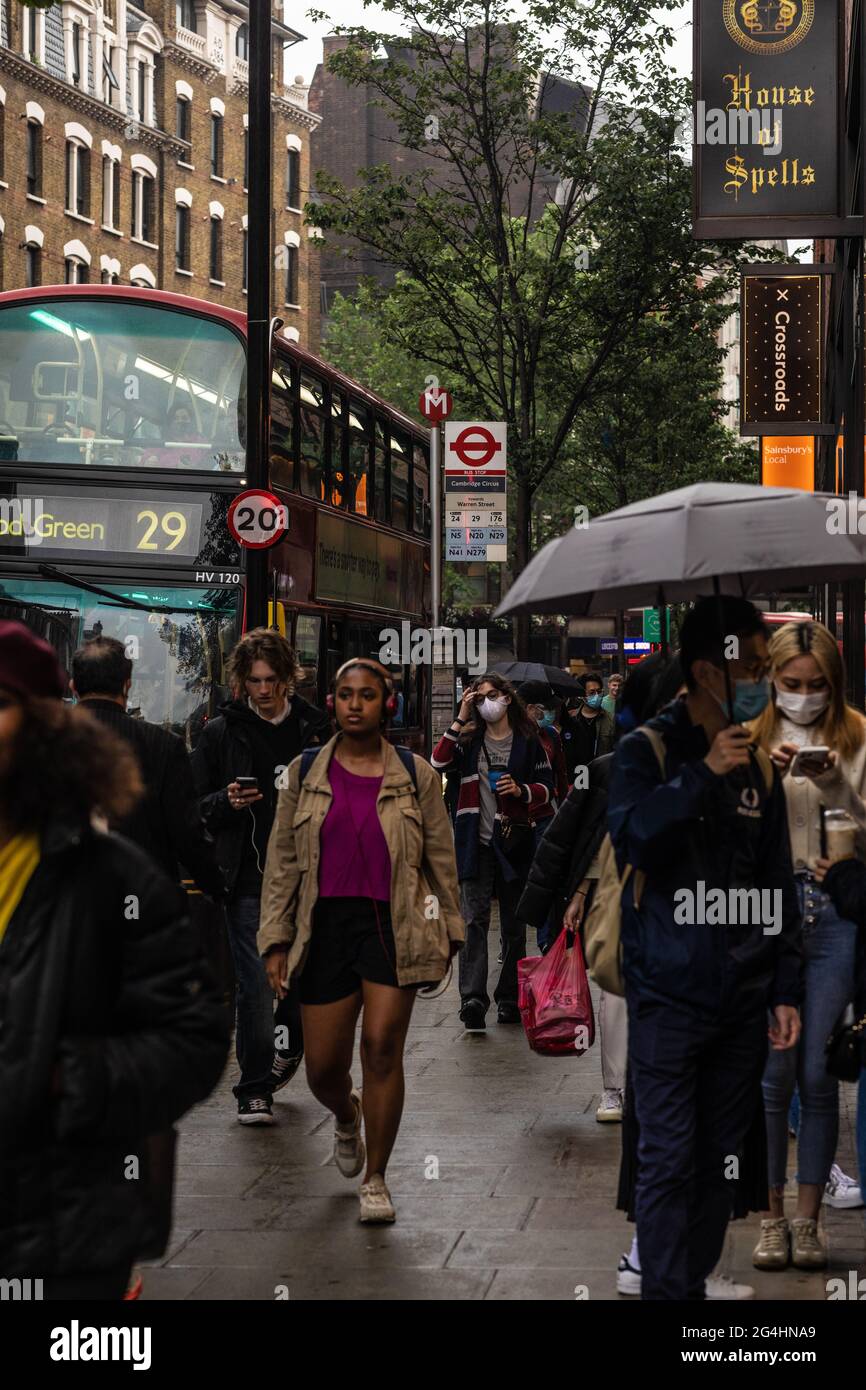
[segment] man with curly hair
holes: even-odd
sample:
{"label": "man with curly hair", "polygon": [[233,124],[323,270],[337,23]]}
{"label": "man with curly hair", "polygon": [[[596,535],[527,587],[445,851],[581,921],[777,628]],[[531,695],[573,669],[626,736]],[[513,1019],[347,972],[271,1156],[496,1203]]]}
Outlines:
{"label": "man with curly hair", "polygon": [[280,787],[285,786],[288,765],[307,747],[325,742],[331,733],[327,716],[295,692],[302,673],[291,645],[277,631],[260,627],[245,634],[228,659],[227,675],[234,696],[204,728],[193,754],[193,769],[205,824],[216,840],[218,858],[229,887],[227,914],[237,985],[237,1056],[242,1075],[235,1089],[240,1124],[273,1124],[272,1093],[290,1082],[303,1056],[300,1010],[296,987],[274,1013],[273,995],[256,944],[265,858]]}

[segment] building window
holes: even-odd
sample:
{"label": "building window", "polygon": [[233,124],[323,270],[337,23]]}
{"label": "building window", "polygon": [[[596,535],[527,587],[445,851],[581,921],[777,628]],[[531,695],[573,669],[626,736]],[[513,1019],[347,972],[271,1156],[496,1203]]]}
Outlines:
{"label": "building window", "polygon": [[244,161],[243,186],[245,190],[249,188],[249,129],[245,126],[243,143]]}
{"label": "building window", "polygon": [[41,29],[44,21],[43,17],[37,9],[29,7],[24,9],[23,19],[24,25],[24,55],[30,62],[41,62]]}
{"label": "building window", "polygon": [[71,78],[73,85],[81,86],[83,73],[82,62],[82,25],[76,22],[72,24],[71,33]]}
{"label": "building window", "polygon": [[176,207],[176,242],[175,246],[176,264],[176,269],[187,271],[191,270],[190,259],[190,209],[178,203]]}
{"label": "building window", "polygon": [[106,46],[103,51],[103,99],[106,104],[112,105],[114,101],[113,93],[120,91],[120,85],[113,68],[113,57],[114,49]]}
{"label": "building window", "polygon": [[83,145],[75,141],[66,141],[66,210],[82,216],[89,216],[90,193],[90,151]]}
{"label": "building window", "polygon": [[0,102],[0,179],[5,178],[5,105]]}
{"label": "building window", "polygon": [[185,97],[178,97],[176,104],[176,138],[191,144],[191,102]]}
{"label": "building window", "polygon": [[119,275],[109,270],[105,269],[101,273],[101,283],[106,284],[119,284]]}
{"label": "building window", "polygon": [[155,180],[149,175],[139,170],[133,172],[132,199],[131,235],[137,239],[153,244],[155,237]]}
{"label": "building window", "polygon": [[136,111],[137,119],[143,124],[147,123],[148,114],[147,105],[147,65],[144,61],[140,61],[137,66],[136,97]]}
{"label": "building window", "polygon": [[70,257],[65,259],[65,284],[85,284],[89,283],[89,268],[85,262],[76,257]]}
{"label": "building window", "polygon": [[248,231],[245,227],[242,232],[242,290],[248,291]]}
{"label": "building window", "polygon": [[223,118],[220,114],[212,113],[211,118],[211,176],[222,177],[223,173]]}
{"label": "building window", "polygon": [[120,225],[120,161],[105,155],[103,159],[103,225],[116,230]]}
{"label": "building window", "polygon": [[42,196],[42,127],[37,121],[27,121],[26,171],[27,193],[36,196]]}
{"label": "building window", "polygon": [[219,217],[210,217],[210,266],[209,275],[211,280],[219,281],[223,280],[222,224]]}
{"label": "building window", "polygon": [[295,208],[300,208],[300,152],[295,149],[288,149],[287,156],[286,196],[288,207]]}
{"label": "building window", "polygon": [[295,305],[298,301],[298,247],[288,244],[285,249],[287,258],[286,265],[285,296],[285,302],[290,305]]}
{"label": "building window", "polygon": [[24,283],[26,288],[38,287],[41,283],[41,247],[31,243],[25,247],[25,272]]}
{"label": "building window", "polygon": [[197,18],[194,0],[177,0],[176,7],[176,26],[192,32],[197,32]]}
{"label": "building window", "polygon": [[249,57],[249,32],[247,23],[242,23],[236,32],[235,49],[236,56],[244,61],[248,61]]}

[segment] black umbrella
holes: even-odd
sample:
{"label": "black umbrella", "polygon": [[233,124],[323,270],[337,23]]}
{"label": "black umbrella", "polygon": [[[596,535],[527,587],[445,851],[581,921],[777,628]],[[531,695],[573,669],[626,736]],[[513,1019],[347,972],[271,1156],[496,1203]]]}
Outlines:
{"label": "black umbrella", "polygon": [[582,687],[574,677],[559,668],[536,662],[512,660],[496,662],[490,669],[499,673],[516,685],[531,681],[548,685],[554,693],[565,695],[582,694]]}

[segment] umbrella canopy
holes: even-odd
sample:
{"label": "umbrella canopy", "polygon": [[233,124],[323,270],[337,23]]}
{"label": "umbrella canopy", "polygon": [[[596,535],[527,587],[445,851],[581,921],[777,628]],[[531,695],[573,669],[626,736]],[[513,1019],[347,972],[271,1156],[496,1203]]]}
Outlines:
{"label": "umbrella canopy", "polygon": [[714,592],[716,579],[722,593],[746,596],[812,583],[860,578],[866,574],[866,535],[839,533],[847,524],[848,499],[790,489],[707,482],[673,491],[609,513],[547,544],[531,561],[500,604],[494,616],[522,613],[567,613],[586,615],[617,609],[689,601]]}
{"label": "umbrella canopy", "polygon": [[559,668],[535,662],[511,660],[497,662],[490,669],[499,673],[516,685],[531,681],[548,685],[556,693],[566,695],[583,693],[582,687],[574,677]]}

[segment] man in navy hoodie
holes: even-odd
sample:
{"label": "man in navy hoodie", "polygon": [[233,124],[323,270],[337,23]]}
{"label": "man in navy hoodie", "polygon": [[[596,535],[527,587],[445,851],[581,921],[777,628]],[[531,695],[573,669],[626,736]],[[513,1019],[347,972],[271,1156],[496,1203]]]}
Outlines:
{"label": "man in navy hoodie", "polygon": [[621,740],[614,759],[607,818],[620,872],[633,866],[622,893],[621,940],[629,1019],[629,1063],[640,1130],[636,1215],[644,1300],[703,1299],[705,1279],[720,1258],[731,1209],[731,1187],[744,1135],[757,1105],[768,1040],[774,1048],[790,1048],[798,1037],[801,990],[800,926],[782,786],[765,755],[756,753],[744,723],[756,716],[769,700],[767,642],[760,613],[744,599],[701,599],[682,624],[680,657],[688,692],[648,723],[650,735],[638,730]]}

